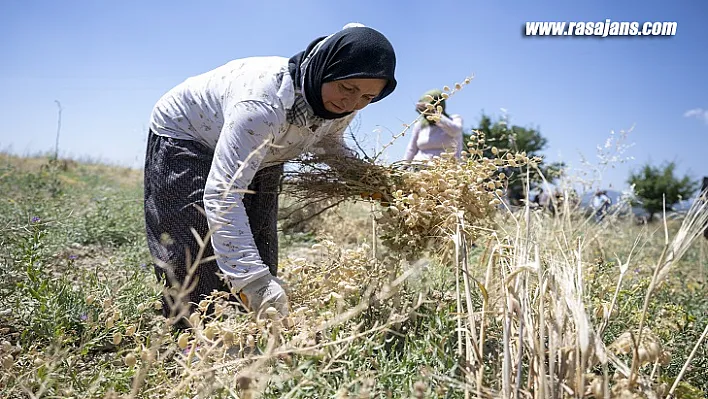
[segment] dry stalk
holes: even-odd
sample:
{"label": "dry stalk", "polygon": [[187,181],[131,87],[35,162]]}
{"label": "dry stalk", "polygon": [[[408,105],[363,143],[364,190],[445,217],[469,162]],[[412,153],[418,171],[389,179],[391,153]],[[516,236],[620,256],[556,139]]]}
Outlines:
{"label": "dry stalk", "polygon": [[602,337],[606,328],[608,327],[610,317],[616,305],[616,303],[623,280],[629,267],[631,261],[632,255],[636,249],[642,235],[643,234],[639,234],[636,238],[631,249],[626,261],[623,264],[620,260],[620,275],[617,282],[613,296],[609,308],[603,316],[602,324],[600,326],[598,330],[598,336]]}
{"label": "dry stalk", "polygon": [[707,324],[702,334],[686,360],[682,368],[671,387],[668,394],[667,399],[672,399],[674,396],[674,392],[678,386],[679,383],[689,366],[698,349],[702,343],[708,335],[708,324]]}
{"label": "dry stalk", "polygon": [[[546,398],[546,352],[544,348],[546,336],[545,303],[545,298],[548,281],[545,277],[541,264],[538,245],[534,245],[534,256],[537,270],[538,280],[540,282],[539,303],[539,338],[537,343],[537,363],[539,370],[539,377],[536,385],[539,393],[538,397],[542,398]],[[541,359],[538,359],[539,354]]]}
{"label": "dry stalk", "polygon": [[478,345],[480,353],[481,364],[477,371],[477,396],[482,397],[484,369],[484,351],[486,336],[485,338],[487,316],[489,311],[489,292],[495,255],[495,250],[492,250],[492,238],[487,241],[484,253],[481,258],[480,266],[484,264],[486,258],[487,265],[486,269],[485,284],[479,287],[483,295],[482,311],[482,317],[480,325],[479,343]]}

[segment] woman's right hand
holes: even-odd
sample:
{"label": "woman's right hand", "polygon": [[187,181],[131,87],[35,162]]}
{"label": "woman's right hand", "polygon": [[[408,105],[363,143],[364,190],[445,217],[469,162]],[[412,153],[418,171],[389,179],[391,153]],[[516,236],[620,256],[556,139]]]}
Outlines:
{"label": "woman's right hand", "polygon": [[[245,306],[256,313],[256,318],[285,318],[288,314],[288,298],[282,286],[276,278],[268,274],[248,284],[242,289],[241,294],[246,297]],[[276,315],[268,314],[267,310],[272,307],[276,310]]]}
{"label": "woman's right hand", "polygon": [[418,113],[422,113],[426,111],[427,107],[427,104],[423,102],[418,102],[416,105],[416,110]]}

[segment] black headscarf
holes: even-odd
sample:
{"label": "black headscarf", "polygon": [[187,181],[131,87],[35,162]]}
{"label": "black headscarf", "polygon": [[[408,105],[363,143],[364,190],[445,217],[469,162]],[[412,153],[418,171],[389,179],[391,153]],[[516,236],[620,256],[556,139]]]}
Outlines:
{"label": "black headscarf", "polygon": [[[387,80],[387,84],[378,96],[371,103],[379,101],[393,92],[397,84],[394,74],[396,62],[395,52],[390,42],[380,33],[372,28],[364,27],[350,27],[342,30],[331,36],[311,58],[305,72],[304,85],[303,90],[307,101],[317,116],[326,119],[333,119],[345,117],[351,113],[338,114],[327,111],[324,106],[321,94],[321,87],[323,83],[338,80],[352,78],[378,78]],[[289,71],[295,85],[299,87],[301,80],[301,64],[313,50],[326,37],[321,37],[311,42],[305,51],[301,52],[290,58],[289,63]]]}

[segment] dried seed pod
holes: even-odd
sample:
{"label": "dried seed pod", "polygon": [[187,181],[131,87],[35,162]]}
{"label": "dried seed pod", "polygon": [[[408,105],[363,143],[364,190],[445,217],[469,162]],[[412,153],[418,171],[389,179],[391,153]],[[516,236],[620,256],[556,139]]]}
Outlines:
{"label": "dried seed pod", "polygon": [[640,364],[644,364],[649,363],[651,362],[651,358],[648,351],[643,347],[645,346],[641,346],[637,351]]}
{"label": "dried seed pod", "polygon": [[602,398],[605,397],[604,392],[604,386],[603,381],[599,378],[593,378],[590,383],[590,391],[594,397],[598,398]]}
{"label": "dried seed pod", "polygon": [[214,304],[214,317],[216,317],[218,318],[222,316],[225,311],[225,306],[219,303],[215,303],[217,304]]}
{"label": "dried seed pod", "polygon": [[200,323],[201,319],[201,315],[197,312],[195,312],[191,314],[189,318],[189,321],[192,327],[197,327]]}
{"label": "dried seed pod", "polygon": [[179,349],[186,349],[189,343],[189,333],[183,333],[178,337],[178,341],[177,341]]}
{"label": "dried seed pod", "polygon": [[5,355],[2,359],[2,365],[4,369],[9,369],[13,367],[14,365],[14,360],[13,356],[8,354],[9,355]]}
{"label": "dried seed pod", "polygon": [[227,347],[232,346],[236,343],[235,336],[233,332],[231,331],[222,331],[223,341],[224,343]]}
{"label": "dried seed pod", "polygon": [[268,316],[268,318],[274,318],[278,313],[277,309],[271,306],[272,307],[268,307],[265,311],[266,316]]}
{"label": "dried seed pod", "polygon": [[148,349],[143,349],[140,354],[141,361],[148,362],[148,363],[154,361],[154,356],[152,351]]}
{"label": "dried seed pod", "polygon": [[662,349],[658,342],[651,342],[647,344],[647,349],[648,355],[649,357],[652,362],[658,360],[661,356],[662,353]]}
{"label": "dried seed pod", "polygon": [[135,333],[137,329],[135,325],[131,325],[126,328],[125,335],[130,337],[131,336]]}
{"label": "dried seed pod", "polygon": [[2,351],[6,353],[10,353],[13,349],[13,347],[11,343],[7,341],[3,341],[1,345],[0,344],[0,348],[2,348]]}
{"label": "dried seed pod", "polygon": [[129,367],[134,367],[137,361],[136,357],[133,353],[129,353],[125,356],[124,361],[125,365]]}
{"label": "dried seed pod", "polygon": [[204,336],[209,340],[213,340],[216,334],[216,328],[212,326],[208,326],[204,331]]}

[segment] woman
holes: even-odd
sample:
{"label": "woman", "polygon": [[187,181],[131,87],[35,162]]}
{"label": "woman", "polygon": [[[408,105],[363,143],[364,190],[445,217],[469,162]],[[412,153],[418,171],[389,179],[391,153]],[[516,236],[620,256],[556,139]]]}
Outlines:
{"label": "woman", "polygon": [[592,200],[592,206],[595,212],[594,218],[597,223],[600,223],[608,213],[613,201],[611,199],[607,194],[607,191],[603,190],[597,190]]}
{"label": "woman", "polygon": [[[415,123],[411,128],[411,138],[404,157],[405,161],[424,161],[447,152],[454,152],[457,159],[460,158],[463,145],[463,121],[461,116],[456,114],[451,116],[446,113],[446,100],[441,98],[442,92],[438,90],[431,90],[424,94],[416,105],[416,112],[423,113],[426,109],[426,104],[436,103],[443,108],[439,122],[430,121],[424,117]],[[430,101],[430,96],[434,99]]]}
{"label": "woman", "polygon": [[352,154],[344,145],[343,132],[358,111],[388,96],[398,85],[394,76],[396,58],[392,45],[381,33],[359,24],[350,24],[334,34],[316,39],[303,51],[290,58],[276,57],[254,57],[232,61],[216,69],[188,79],[168,92],[158,101],[152,113],[145,166],[145,215],[149,248],[156,262],[156,272],[168,289],[163,297],[163,313],[176,319],[178,328],[186,327],[183,317],[189,315],[199,301],[214,290],[238,292],[248,307],[258,313],[273,306],[281,316],[287,315],[288,301],[282,286],[276,278],[278,257],[277,236],[278,189],[285,162],[307,151],[319,150],[344,156]]}

